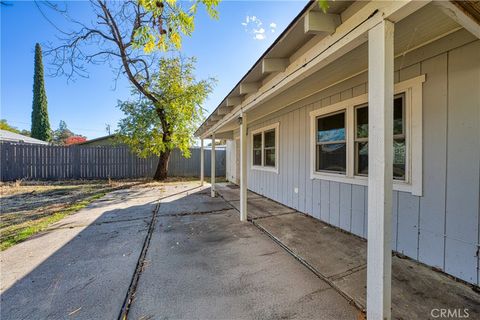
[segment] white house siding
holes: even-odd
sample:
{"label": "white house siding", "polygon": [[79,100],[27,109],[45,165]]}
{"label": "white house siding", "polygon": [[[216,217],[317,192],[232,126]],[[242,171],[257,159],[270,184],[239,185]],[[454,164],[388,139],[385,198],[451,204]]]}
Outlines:
{"label": "white house siding", "polygon": [[[473,40],[447,52],[435,43],[429,46],[437,51],[433,54],[418,53],[416,58],[396,61],[395,83],[426,73],[426,81],[423,85],[423,197],[418,197],[406,192],[393,191],[393,230],[392,247],[397,251],[429,265],[437,267],[455,276],[471,283],[479,284],[479,260],[477,250],[479,239],[480,147],[480,40]],[[366,93],[367,74],[364,73],[250,124],[248,132],[275,123],[280,122],[279,163],[279,172],[252,171],[250,165],[251,159],[250,138],[248,152],[248,185],[251,190],[364,238],[367,234],[367,187],[338,182],[310,179],[310,144],[309,113],[313,110]],[[407,64],[416,59],[415,63]],[[421,61],[426,56],[430,58]],[[298,193],[293,192],[298,187]]]}
{"label": "white house siding", "polygon": [[226,145],[226,179],[231,182],[236,183],[237,179],[236,174],[236,147],[235,140],[227,140]]}

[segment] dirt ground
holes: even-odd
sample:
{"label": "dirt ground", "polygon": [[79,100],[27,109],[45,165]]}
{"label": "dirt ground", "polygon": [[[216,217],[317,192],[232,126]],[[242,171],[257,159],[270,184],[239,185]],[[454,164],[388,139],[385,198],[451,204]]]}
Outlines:
{"label": "dirt ground", "polygon": [[98,198],[111,191],[134,186],[147,181],[129,180],[123,181],[69,181],[45,182],[29,181],[6,183],[0,184],[0,246],[2,250],[16,243],[24,240],[54,222],[86,205],[91,201]]}
{"label": "dirt ground", "polygon": [[[51,224],[80,209],[109,192],[120,189],[129,188],[141,185],[160,186],[165,182],[171,183],[195,180],[199,178],[178,178],[172,177],[161,183],[147,179],[125,180],[81,180],[59,181],[21,181],[5,183],[0,183],[0,250],[3,250],[17,243],[25,240],[34,234],[43,230]],[[222,181],[225,179],[216,179]]]}

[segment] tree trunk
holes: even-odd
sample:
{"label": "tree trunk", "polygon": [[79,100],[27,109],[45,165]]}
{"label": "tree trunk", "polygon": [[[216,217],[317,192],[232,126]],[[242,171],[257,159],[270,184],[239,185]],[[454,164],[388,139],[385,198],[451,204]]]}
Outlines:
{"label": "tree trunk", "polygon": [[168,164],[171,151],[167,150],[159,155],[159,160],[155,174],[153,178],[155,180],[164,180],[167,178],[168,174]]}

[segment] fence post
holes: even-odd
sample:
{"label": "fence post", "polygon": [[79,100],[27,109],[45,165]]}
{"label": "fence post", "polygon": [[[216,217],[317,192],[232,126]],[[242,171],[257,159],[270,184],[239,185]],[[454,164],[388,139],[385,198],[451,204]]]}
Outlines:
{"label": "fence post", "polygon": [[71,150],[72,168],[73,178],[76,179],[80,179],[81,177],[81,151],[79,146],[73,146],[72,145]]}

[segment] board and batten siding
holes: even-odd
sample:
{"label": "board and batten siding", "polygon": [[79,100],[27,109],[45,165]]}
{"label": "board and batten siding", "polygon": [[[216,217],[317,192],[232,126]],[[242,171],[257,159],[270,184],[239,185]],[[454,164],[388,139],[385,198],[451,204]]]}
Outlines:
{"label": "board and batten siding", "polygon": [[[480,143],[480,41],[476,40],[452,49],[438,50],[439,54],[430,54],[428,58],[410,65],[396,66],[395,82],[403,81],[425,73],[427,79],[423,84],[423,196],[419,197],[406,192],[393,191],[392,245],[394,250],[426,264],[431,265],[470,283],[479,284],[479,268],[478,245],[479,241]],[[367,74],[364,73],[249,124],[248,132],[279,122],[279,174],[251,169],[250,137],[248,141],[248,185],[249,189],[363,238],[367,237],[367,186],[314,179],[310,179],[310,143],[309,112],[367,92]]]}

